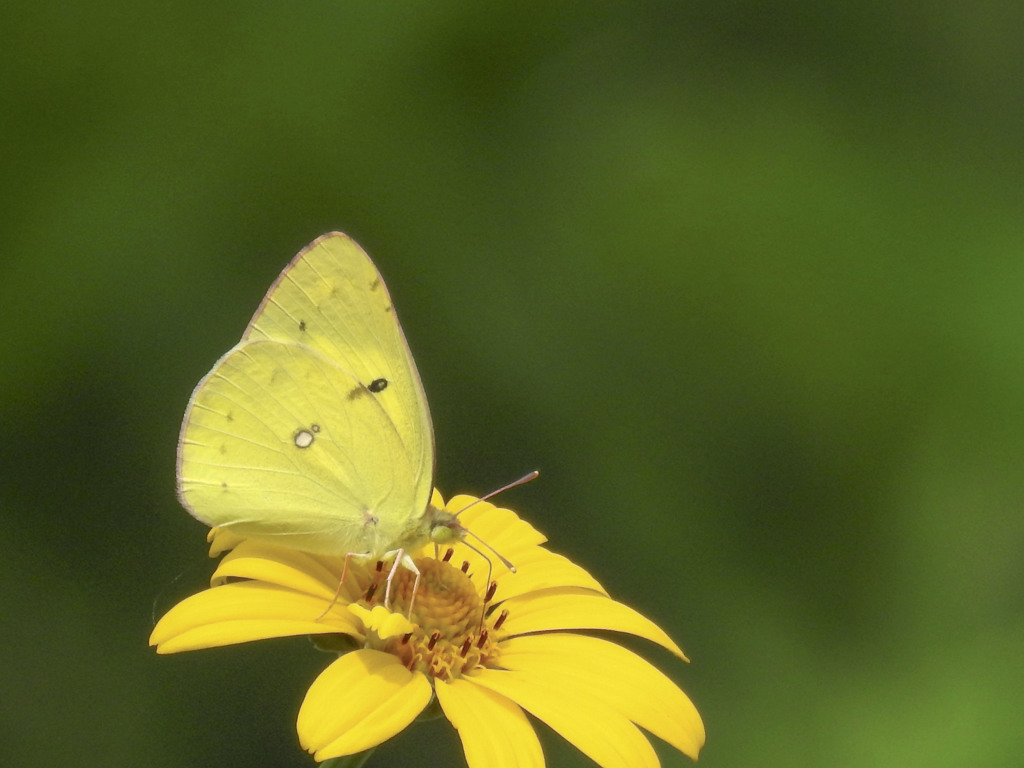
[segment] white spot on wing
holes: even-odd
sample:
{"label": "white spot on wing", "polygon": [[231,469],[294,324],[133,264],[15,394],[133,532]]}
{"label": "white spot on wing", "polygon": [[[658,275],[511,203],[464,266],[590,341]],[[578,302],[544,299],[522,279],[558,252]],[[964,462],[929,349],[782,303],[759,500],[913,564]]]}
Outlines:
{"label": "white spot on wing", "polygon": [[314,424],[308,429],[302,428],[297,431],[294,436],[294,443],[298,448],[303,449],[310,447],[313,443],[315,438],[315,433],[320,431],[319,425]]}

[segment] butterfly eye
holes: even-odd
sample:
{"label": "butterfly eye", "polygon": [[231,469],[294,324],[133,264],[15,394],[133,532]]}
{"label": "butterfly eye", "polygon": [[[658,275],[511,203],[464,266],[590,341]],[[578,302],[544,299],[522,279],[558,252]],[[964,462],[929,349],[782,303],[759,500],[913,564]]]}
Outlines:
{"label": "butterfly eye", "polygon": [[377,378],[370,383],[367,388],[370,392],[377,393],[382,392],[388,385],[388,380],[384,378]]}

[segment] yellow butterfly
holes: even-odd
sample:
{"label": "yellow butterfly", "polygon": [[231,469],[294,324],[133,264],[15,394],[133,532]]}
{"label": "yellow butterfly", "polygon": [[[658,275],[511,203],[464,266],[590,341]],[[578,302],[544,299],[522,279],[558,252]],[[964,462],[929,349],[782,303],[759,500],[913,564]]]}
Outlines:
{"label": "yellow butterfly", "polygon": [[430,542],[442,544],[463,539],[467,532],[453,515],[430,504],[434,476],[434,435],[421,382],[382,278],[365,252],[350,237],[337,232],[323,235],[300,252],[275,281],[250,322],[240,342],[225,354],[193,391],[181,429],[177,463],[178,495],[185,508],[200,521],[238,534],[318,554],[383,559],[396,556],[387,587],[399,563],[419,574],[407,552]]}

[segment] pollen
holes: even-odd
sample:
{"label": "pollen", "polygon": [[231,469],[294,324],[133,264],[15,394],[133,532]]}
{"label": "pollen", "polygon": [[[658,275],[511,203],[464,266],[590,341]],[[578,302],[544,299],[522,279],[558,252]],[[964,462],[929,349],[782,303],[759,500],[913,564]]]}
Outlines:
{"label": "pollen", "polygon": [[[492,639],[487,612],[487,603],[467,574],[451,564],[431,558],[421,558],[416,561],[421,577],[409,619],[415,627],[412,632],[383,641],[386,647],[380,648],[397,656],[410,671],[419,671],[434,678],[448,681],[460,677],[476,667],[495,665],[498,657],[497,643]],[[404,616],[413,592],[415,574],[405,569],[399,569],[394,580],[391,610]]]}

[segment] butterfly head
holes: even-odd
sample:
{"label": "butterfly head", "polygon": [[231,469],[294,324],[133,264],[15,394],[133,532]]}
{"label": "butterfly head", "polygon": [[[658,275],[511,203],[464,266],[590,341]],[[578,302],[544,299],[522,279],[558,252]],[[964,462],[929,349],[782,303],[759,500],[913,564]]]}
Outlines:
{"label": "butterfly head", "polygon": [[432,504],[428,509],[425,519],[428,525],[428,534],[430,542],[439,546],[450,544],[465,539],[468,531],[459,521],[455,515],[443,509],[436,508]]}
{"label": "butterfly head", "polygon": [[389,545],[388,550],[403,549],[407,551],[413,551],[430,543],[440,546],[452,544],[463,540],[469,531],[462,525],[454,514],[431,504],[418,519],[411,521],[409,526],[401,537]]}

